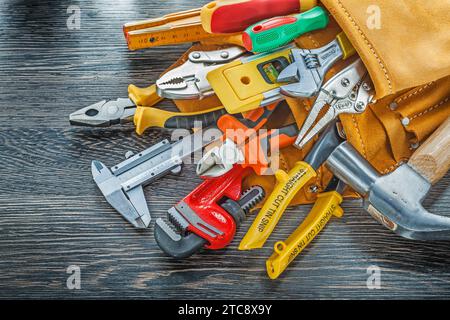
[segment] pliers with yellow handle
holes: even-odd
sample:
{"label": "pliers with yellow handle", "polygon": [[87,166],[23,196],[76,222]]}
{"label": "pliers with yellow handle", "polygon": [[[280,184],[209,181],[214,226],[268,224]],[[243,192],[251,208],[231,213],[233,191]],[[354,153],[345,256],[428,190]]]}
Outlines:
{"label": "pliers with yellow handle", "polygon": [[296,230],[290,235],[286,241],[278,241],[274,246],[274,252],[270,258],[266,261],[266,267],[268,275],[272,279],[277,279],[288,266],[303,250],[322,230],[326,225],[332,216],[338,217],[342,217],[344,212],[340,205],[343,200],[342,193],[347,185],[334,176],[324,192],[319,194],[315,203],[312,209],[306,218]]}
{"label": "pliers with yellow handle", "polygon": [[269,237],[289,204],[297,193],[312,179],[317,176],[317,171],[320,167],[327,159],[330,154],[344,141],[343,134],[338,128],[338,123],[335,121],[330,124],[303,161],[300,161],[287,173],[281,169],[275,173],[277,184],[272,193],[267,199],[264,205],[239,245],[239,250],[248,250],[261,248]]}
{"label": "pliers with yellow handle", "polygon": [[97,103],[81,109],[73,113],[69,117],[70,123],[73,125],[95,127],[108,127],[113,125],[134,122],[137,134],[143,134],[146,129],[153,127],[169,129],[178,129],[176,128],[191,129],[194,127],[194,123],[200,123],[204,127],[214,124],[220,117],[226,113],[225,109],[221,106],[199,112],[185,113],[167,111],[157,108],[151,107],[164,99],[157,94],[156,85],[145,88],[139,88],[131,84],[128,88],[129,98],[122,98],[108,101],[104,100]]}

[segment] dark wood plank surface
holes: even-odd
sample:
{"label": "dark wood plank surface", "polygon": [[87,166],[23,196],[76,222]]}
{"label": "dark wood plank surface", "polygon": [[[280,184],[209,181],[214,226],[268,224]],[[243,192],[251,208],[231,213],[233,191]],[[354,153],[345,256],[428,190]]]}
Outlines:
{"label": "dark wood plank surface", "polygon": [[[152,0],[120,1],[52,1],[2,0],[0,6],[0,166],[0,298],[333,298],[450,298],[450,244],[445,242],[421,243],[399,238],[386,230],[360,209],[359,201],[345,202],[345,217],[331,222],[324,232],[312,243],[279,280],[271,281],[265,276],[265,260],[271,253],[274,241],[286,238],[308,212],[309,206],[289,210],[265,248],[254,252],[240,252],[235,249],[252,219],[243,225],[231,246],[227,250],[199,254],[186,261],[175,261],[165,256],[154,242],[152,230],[138,231],[125,222],[104,200],[91,178],[90,163],[92,159],[98,159],[109,165],[119,162],[127,150],[139,151],[161,139],[165,134],[153,131],[140,138],[135,134],[132,126],[112,129],[82,129],[69,127],[68,114],[103,98],[124,97],[129,83],[145,86],[156,80],[158,75],[185,51],[187,46],[157,48],[138,52],[128,52],[122,34],[122,23],[201,6],[208,1]],[[168,177],[148,187],[146,192],[153,217],[163,216],[168,208],[192,189],[199,180],[194,174],[194,168],[188,166],[179,177]],[[425,206],[439,214],[448,214],[450,205],[449,175],[432,190]],[[81,30],[66,29],[67,7],[73,3],[81,7]],[[69,290],[66,286],[68,265],[78,265],[81,269],[81,290]],[[368,290],[366,269],[372,265],[381,267],[381,290]]]}

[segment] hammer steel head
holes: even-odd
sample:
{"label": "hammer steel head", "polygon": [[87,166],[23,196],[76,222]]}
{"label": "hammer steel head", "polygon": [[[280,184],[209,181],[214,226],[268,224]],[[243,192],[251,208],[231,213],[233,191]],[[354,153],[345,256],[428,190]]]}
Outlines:
{"label": "hammer steel head", "polygon": [[391,230],[404,237],[409,239],[424,240],[450,240],[450,218],[436,215],[431,213],[424,209],[421,203],[426,196],[431,186],[429,182],[408,165],[404,164],[390,174],[378,178],[372,186],[364,202],[365,209],[376,219]]}
{"label": "hammer steel head", "polygon": [[364,197],[364,208],[377,220],[388,228],[401,236],[409,239],[424,240],[450,240],[450,218],[433,214],[424,209],[421,203],[430,189],[430,183],[412,168],[408,164],[404,164],[388,175],[381,176],[349,143],[345,142],[333,151],[326,162],[327,167],[339,178]]}

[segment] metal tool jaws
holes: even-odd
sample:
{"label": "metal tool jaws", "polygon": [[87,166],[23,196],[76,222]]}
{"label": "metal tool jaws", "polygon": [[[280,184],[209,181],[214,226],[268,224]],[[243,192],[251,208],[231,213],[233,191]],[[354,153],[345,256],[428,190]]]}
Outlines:
{"label": "metal tool jaws", "polygon": [[148,207],[144,196],[143,187],[170,173],[177,174],[181,172],[183,159],[201,150],[207,145],[220,139],[223,134],[215,126],[211,126],[206,129],[197,131],[193,134],[189,135],[174,143],[170,144],[168,140],[164,140],[136,154],[129,157],[124,161],[114,166],[109,169],[99,161],[93,161],[92,166],[92,173],[95,181],[108,202],[127,220],[135,226],[139,228],[148,227],[151,219]]}
{"label": "metal tool jaws", "polygon": [[147,228],[151,220],[150,212],[147,207],[143,189],[141,186],[133,189],[126,193],[124,191],[118,178],[112,174],[112,172],[105,165],[98,161],[93,161],[91,168],[93,177],[97,185],[108,202],[115,209],[128,221],[137,228]]}
{"label": "metal tool jaws", "polygon": [[[337,118],[341,114],[356,114],[364,112],[371,101],[373,97],[373,85],[369,75],[362,61],[359,59],[352,64],[333,77],[321,88],[320,92],[305,121],[298,135],[295,145],[301,149],[316,135],[326,127],[332,120]],[[321,112],[328,104],[328,109],[318,121],[317,118]]]}
{"label": "metal tool jaws", "polygon": [[163,252],[172,257],[178,259],[186,259],[202,249],[208,242],[203,238],[194,233],[187,233],[186,231],[189,224],[175,208],[171,208],[168,212],[168,218],[177,229],[178,233],[161,218],[156,219],[154,234],[156,242]]}
{"label": "metal tool jaws", "polygon": [[70,114],[69,119],[71,125],[81,126],[102,127],[107,127],[116,124],[130,122],[136,111],[136,106],[132,100],[130,99],[119,98],[119,99],[108,101],[104,100],[79,110]]}
{"label": "metal tool jaws", "polygon": [[168,210],[168,219],[175,228],[175,230],[171,228],[163,219],[157,219],[155,227],[155,238],[159,247],[167,254],[175,258],[186,258],[199,251],[203,246],[208,245],[208,240],[197,234],[189,230],[190,226],[209,236],[209,237],[213,239],[224,235],[224,232],[213,226],[202,219],[200,215],[185,202],[181,201],[180,203]]}
{"label": "metal tool jaws", "polygon": [[209,84],[197,79],[198,66],[188,61],[188,62],[177,68],[170,71],[157,80],[156,84],[157,86],[157,94],[162,97],[170,99],[200,99],[213,94],[213,92]]}
{"label": "metal tool jaws", "polygon": [[418,240],[450,240],[450,218],[433,214],[424,209],[421,203],[426,196],[430,188],[430,183],[407,164],[402,165],[393,172],[387,175],[381,176],[349,143],[345,142],[338,147],[330,156],[326,162],[327,167],[338,177],[364,197],[364,208],[379,222],[402,237]]}
{"label": "metal tool jaws", "polygon": [[[156,242],[163,252],[172,257],[179,259],[187,258],[204,248],[213,245],[204,236],[209,238],[213,243],[217,238],[220,242],[225,238],[229,238],[225,231],[219,229],[202,219],[202,213],[196,211],[192,208],[185,201],[181,201],[180,203],[168,210],[167,218],[171,226],[159,217],[156,221],[154,233]],[[246,214],[260,202],[265,196],[264,189],[259,186],[254,186],[243,193],[238,201],[233,200],[228,198],[219,205],[223,210],[233,218],[229,222],[234,221],[233,234],[234,235],[235,227],[239,226],[245,218]],[[205,204],[201,209],[207,211],[216,205],[209,207]]]}
{"label": "metal tool jaws", "polygon": [[304,161],[308,163],[313,169],[317,171],[320,167],[327,159],[332,152],[345,140],[341,137],[340,133],[337,127],[337,122],[336,120],[331,123],[327,127],[306,157],[305,157]]}
{"label": "metal tool jaws", "polygon": [[282,83],[289,83],[280,87],[281,93],[290,97],[298,97],[309,98],[317,95],[323,83],[326,74],[334,64],[335,62],[343,57],[343,53],[336,39],[327,45],[321,48],[311,50],[303,49],[292,49],[292,55],[293,63],[283,70],[278,77],[277,82]]}
{"label": "metal tool jaws", "polygon": [[189,59],[182,65],[171,70],[166,73],[156,82],[158,95],[170,99],[201,99],[215,93],[206,78],[207,74],[211,71],[216,69],[224,64],[234,60],[246,53],[245,49],[238,47],[231,47],[226,49],[211,51],[194,51],[189,54]]}
{"label": "metal tool jaws", "polygon": [[[303,54],[299,53],[300,50],[294,49],[296,50],[292,50],[295,63],[290,65],[281,72],[276,82],[283,83],[287,82],[288,84],[281,86],[280,91],[283,95],[294,98],[301,97],[307,98],[315,96],[320,89],[322,82],[323,82],[317,69],[310,69],[306,66],[306,62],[304,60]],[[300,57],[295,58],[295,57],[300,55]]]}
{"label": "metal tool jaws", "polygon": [[196,171],[197,175],[201,176],[214,177],[218,177],[223,175],[232,170],[234,165],[241,162],[245,160],[244,155],[237,145],[230,139],[226,139],[224,143],[220,146],[217,146],[208,151],[202,158],[197,165]]}

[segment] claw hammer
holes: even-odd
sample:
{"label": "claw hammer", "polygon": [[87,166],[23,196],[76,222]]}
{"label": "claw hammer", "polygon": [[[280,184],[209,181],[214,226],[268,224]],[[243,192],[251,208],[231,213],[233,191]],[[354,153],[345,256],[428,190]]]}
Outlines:
{"label": "claw hammer", "polygon": [[408,163],[403,164],[391,173],[383,176],[378,173],[349,143],[345,142],[333,151],[326,162],[327,167],[338,177],[360,194],[364,199],[364,209],[370,213],[375,219],[394,232],[405,238],[419,240],[450,240],[450,217],[445,217],[433,214],[424,209],[421,203],[429,191],[431,186],[441,179],[446,173],[450,167],[450,118],[447,119],[425,142],[413,155]]}

